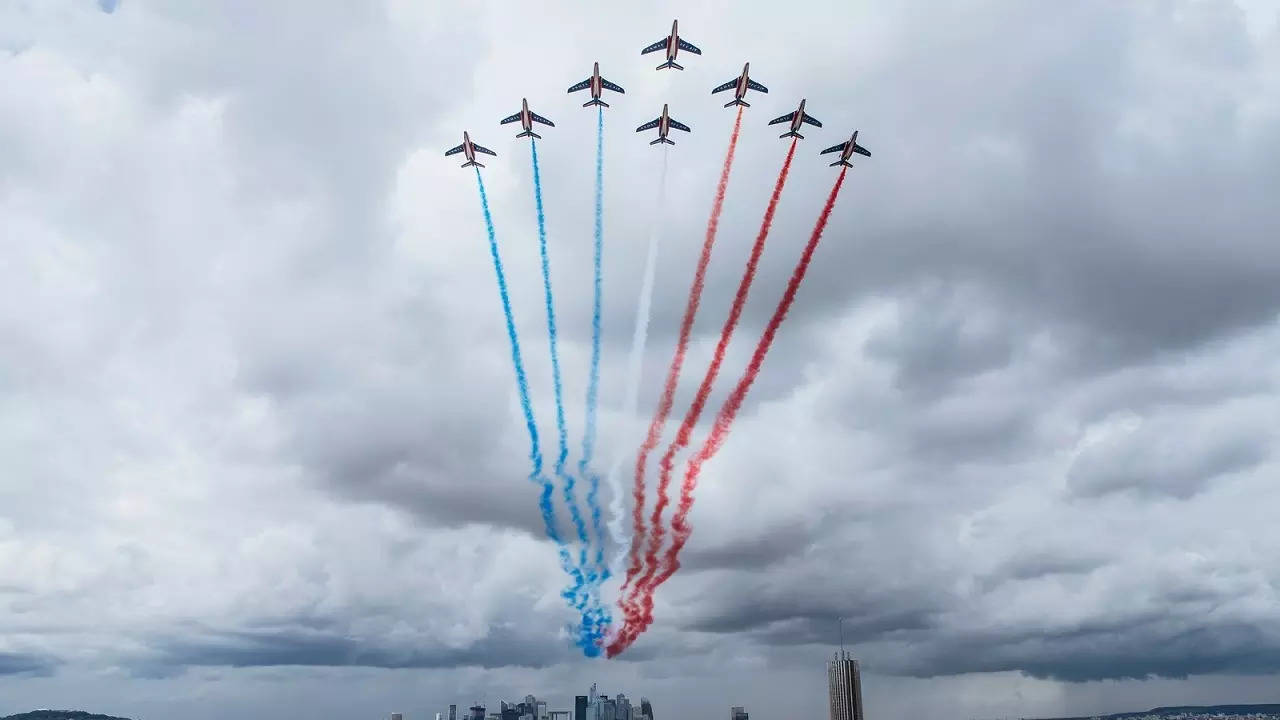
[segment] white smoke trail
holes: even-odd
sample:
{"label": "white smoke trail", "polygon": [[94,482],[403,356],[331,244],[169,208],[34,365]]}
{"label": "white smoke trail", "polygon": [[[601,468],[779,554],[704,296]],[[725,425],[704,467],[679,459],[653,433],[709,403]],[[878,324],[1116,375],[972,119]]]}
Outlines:
{"label": "white smoke trail", "polygon": [[668,145],[664,144],[657,197],[636,313],[635,326],[629,357],[624,396],[624,422],[619,428],[614,460],[606,479],[611,493],[609,531],[618,548],[617,553],[612,562],[616,575],[624,574],[631,543],[631,535],[625,526],[628,515],[623,510],[623,499],[626,495],[621,484],[620,473],[623,464],[631,458],[631,452],[626,425],[637,413],[642,364],[647,338],[655,276],[655,269],[665,211],[665,194],[668,169]]}

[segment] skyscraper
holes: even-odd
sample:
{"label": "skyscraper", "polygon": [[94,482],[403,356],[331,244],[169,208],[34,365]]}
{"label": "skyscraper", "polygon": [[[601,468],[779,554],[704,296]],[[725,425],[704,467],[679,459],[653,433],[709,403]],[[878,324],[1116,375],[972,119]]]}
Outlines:
{"label": "skyscraper", "polygon": [[731,709],[731,715],[730,720],[748,720],[749,716],[744,706],[733,706]]}
{"label": "skyscraper", "polygon": [[850,657],[848,653],[841,650],[828,665],[829,685],[829,720],[864,720],[859,666],[857,660]]}
{"label": "skyscraper", "polygon": [[403,717],[401,713],[390,713],[390,720],[403,720]]}
{"label": "skyscraper", "polygon": [[572,720],[587,720],[587,716],[588,696],[575,696],[574,715]]}
{"label": "skyscraper", "polygon": [[654,720],[653,710],[650,702],[646,697],[642,697],[640,707],[643,720]]}
{"label": "skyscraper", "polygon": [[449,704],[448,720],[457,720],[457,704]]}

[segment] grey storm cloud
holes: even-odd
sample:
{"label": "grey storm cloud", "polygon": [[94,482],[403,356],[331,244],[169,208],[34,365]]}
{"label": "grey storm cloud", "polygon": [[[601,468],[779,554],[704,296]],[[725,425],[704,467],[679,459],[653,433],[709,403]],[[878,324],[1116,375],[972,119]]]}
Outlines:
{"label": "grey storm cloud", "polygon": [[141,669],[198,667],[203,666],[256,667],[285,666],[354,666],[393,669],[415,668],[432,669],[475,666],[487,668],[517,667],[542,668],[571,660],[571,649],[564,644],[550,642],[544,637],[533,638],[508,630],[493,628],[482,638],[465,648],[400,648],[381,647],[365,639],[346,636],[331,631],[317,630],[233,631],[207,636],[190,635],[178,638],[157,640],[151,647],[155,656],[138,665]]}
{"label": "grey storm cloud", "polygon": [[57,659],[49,657],[30,654],[0,652],[0,675],[49,675],[53,673],[60,663]]}
{"label": "grey storm cloud", "polygon": [[[911,3],[869,9],[822,2],[725,8],[661,2],[615,6],[303,2],[204,4],[56,0],[0,6],[0,211],[5,220],[0,285],[0,713],[48,694],[153,717],[231,707],[243,717],[380,713],[391,700],[431,707],[483,697],[581,693],[597,675],[604,691],[651,696],[663,717],[703,715],[743,702],[761,714],[820,713],[837,620],[865,668],[869,709],[924,717],[1083,714],[1167,688],[1189,701],[1232,684],[1261,696],[1280,674],[1280,536],[1275,529],[1280,333],[1280,204],[1280,16],[1264,2]],[[704,469],[681,571],[657,593],[654,626],[617,662],[586,662],[568,644],[563,572],[545,534],[473,177],[441,154],[465,131],[500,154],[484,170],[547,467],[558,450],[527,148],[499,123],[521,100],[556,122],[539,145],[572,465],[580,452],[590,335],[595,114],[564,92],[593,62],[628,91],[606,112],[601,467],[635,450],[670,359],[733,115],[708,94],[747,62],[769,90],[748,109],[674,415],[679,420],[710,357],[786,147],[766,121],[804,98],[822,123],[801,143],[740,325],[693,442],[700,443],[780,295],[835,174],[816,153],[854,130],[873,154],[852,169],[807,279],[723,451]],[[662,243],[638,417],[624,417],[620,394],[647,237],[659,219]],[[666,205],[655,208],[658,155],[632,132],[664,104],[694,131],[671,149]],[[637,52],[669,27],[672,15],[705,54],[657,75]],[[210,698],[193,710],[169,697]]]}

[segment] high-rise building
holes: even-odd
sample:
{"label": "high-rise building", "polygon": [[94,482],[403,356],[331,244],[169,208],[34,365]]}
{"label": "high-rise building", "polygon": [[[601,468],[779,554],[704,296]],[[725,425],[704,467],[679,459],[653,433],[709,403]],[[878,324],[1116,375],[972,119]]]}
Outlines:
{"label": "high-rise building", "polygon": [[731,715],[730,720],[748,720],[748,714],[744,706],[731,706]]}
{"label": "high-rise building", "polygon": [[653,710],[650,701],[646,698],[641,696],[641,701],[640,710],[643,720],[654,720]]}
{"label": "high-rise building", "polygon": [[486,709],[484,705],[477,704],[469,708],[469,713],[468,720],[485,720],[486,715],[485,711]]}
{"label": "high-rise building", "polygon": [[435,720],[443,720],[443,714],[439,712],[435,713]]}
{"label": "high-rise building", "polygon": [[864,720],[859,666],[857,660],[852,658],[847,652],[841,650],[828,665],[829,685],[829,720]]}
{"label": "high-rise building", "polygon": [[615,698],[615,720],[632,720],[632,706],[630,700],[622,693],[618,693]]}
{"label": "high-rise building", "polygon": [[390,720],[403,720],[403,717],[401,713],[390,713]]}
{"label": "high-rise building", "polygon": [[457,704],[450,704],[448,714],[448,720],[457,720]]}
{"label": "high-rise building", "polygon": [[575,696],[575,700],[573,720],[587,720],[588,696]]}

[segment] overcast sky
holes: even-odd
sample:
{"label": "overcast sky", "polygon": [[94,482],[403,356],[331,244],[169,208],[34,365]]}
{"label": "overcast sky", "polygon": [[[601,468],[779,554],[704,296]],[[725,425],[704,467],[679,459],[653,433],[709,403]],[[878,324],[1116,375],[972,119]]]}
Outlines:
{"label": "overcast sky", "polygon": [[[564,708],[590,684],[651,699],[661,720],[694,720],[745,704],[756,718],[823,716],[838,615],[863,669],[868,718],[1080,715],[1185,703],[1280,702],[1280,441],[1280,10],[1274,2],[878,3],[639,2],[606,11],[580,3],[102,0],[0,0],[0,714],[68,706],[141,718],[356,718],[537,694]],[[543,534],[473,174],[442,154],[463,132],[498,152],[485,171],[544,438],[555,436],[527,146],[497,120],[529,104],[556,123],[540,146],[571,435],[580,433],[589,341],[594,112],[565,92],[599,60],[604,77],[628,89],[606,112],[605,299],[600,457],[633,451],[669,358],[733,115],[708,93],[747,62],[770,93],[751,97],[677,413],[702,375],[786,146],[766,123],[804,98],[825,127],[806,130],[745,317],[710,406],[717,409],[776,301],[835,174],[816,153],[856,129],[874,157],[856,161],[805,286],[727,445],[702,476],[684,570],[659,591],[656,624],[618,660],[586,660],[570,645],[555,550]],[[694,132],[675,136],[640,416],[622,417],[622,381],[661,154],[633,131],[666,103]],[[667,33],[672,17],[704,54],[660,74],[639,50]]]}

